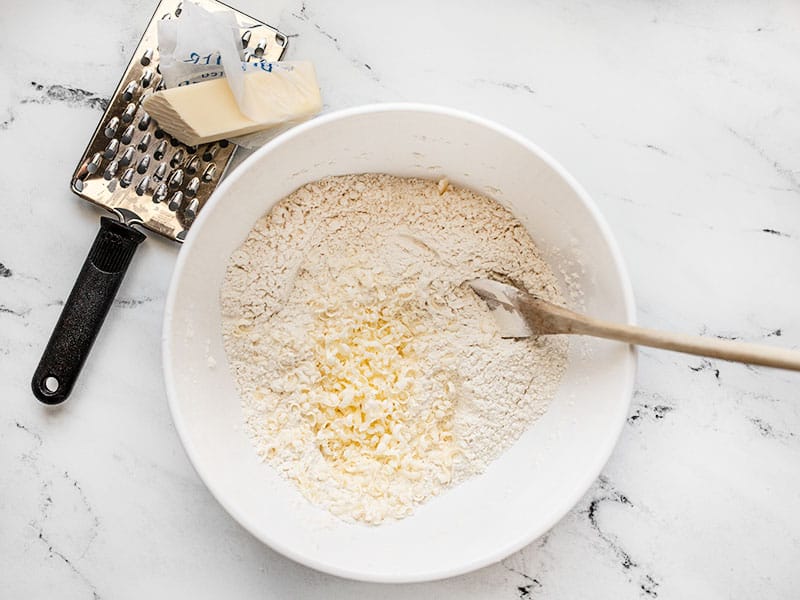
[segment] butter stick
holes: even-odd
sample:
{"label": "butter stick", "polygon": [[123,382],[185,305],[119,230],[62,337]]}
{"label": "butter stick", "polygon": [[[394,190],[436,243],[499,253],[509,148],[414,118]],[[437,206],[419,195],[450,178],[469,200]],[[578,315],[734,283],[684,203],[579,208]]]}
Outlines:
{"label": "butter stick", "polygon": [[247,111],[258,119],[252,119],[242,113],[226,80],[221,78],[195,84],[159,91],[144,100],[143,107],[158,123],[161,128],[181,141],[191,146],[247,134],[305,120],[321,111],[322,102],[313,67],[310,62],[291,62],[287,63],[274,63],[277,67],[271,71],[259,71],[248,73],[244,79],[246,98],[252,110]]}

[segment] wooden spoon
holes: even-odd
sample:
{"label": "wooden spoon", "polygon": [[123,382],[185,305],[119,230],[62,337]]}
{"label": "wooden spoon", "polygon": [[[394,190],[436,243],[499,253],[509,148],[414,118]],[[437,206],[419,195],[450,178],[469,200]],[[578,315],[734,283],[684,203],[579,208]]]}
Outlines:
{"label": "wooden spoon", "polygon": [[497,324],[502,337],[515,338],[554,334],[576,334],[610,339],[685,353],[765,366],[794,370],[800,370],[800,351],[691,335],[664,332],[630,325],[611,323],[583,315],[541,299],[510,285],[489,279],[475,279],[467,283],[486,302]]}

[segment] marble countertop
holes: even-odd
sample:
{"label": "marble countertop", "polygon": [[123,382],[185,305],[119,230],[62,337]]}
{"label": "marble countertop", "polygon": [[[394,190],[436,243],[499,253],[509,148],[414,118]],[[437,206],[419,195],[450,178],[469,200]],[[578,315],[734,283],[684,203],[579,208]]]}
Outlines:
{"label": "marble countertop", "polygon": [[[0,597],[7,598],[429,598],[664,598],[795,597],[800,583],[800,398],[800,375],[644,349],[627,426],[602,476],[572,511],[546,536],[499,564],[440,583],[388,586],[350,582],[309,570],[264,547],[236,524],[206,491],[183,453],[167,408],[160,366],[161,314],[178,247],[154,237],[140,249],[69,404],[49,411],[33,399],[28,382],[98,226],[98,211],[70,193],[68,179],[152,11],[153,0],[36,2],[11,1],[0,24],[0,47],[6,64],[0,76],[0,392]],[[800,6],[791,0],[635,2],[437,2],[409,0],[405,3],[235,0],[238,6],[292,35],[288,57],[315,61],[328,111],[375,101],[421,101],[455,106],[494,119],[528,136],[559,159],[589,191],[611,224],[630,270],[642,325],[798,348],[800,342],[800,154],[797,147],[800,128]]]}

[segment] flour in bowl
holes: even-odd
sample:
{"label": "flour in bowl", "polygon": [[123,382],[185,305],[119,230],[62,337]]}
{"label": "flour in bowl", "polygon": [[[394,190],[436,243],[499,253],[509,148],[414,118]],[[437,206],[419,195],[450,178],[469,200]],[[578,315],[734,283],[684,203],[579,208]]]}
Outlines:
{"label": "flour in bowl", "polygon": [[245,423],[258,454],[298,487],[303,496],[343,518],[375,524],[408,516],[418,504],[481,472],[545,412],[567,365],[567,340],[558,336],[513,340],[500,338],[488,309],[465,282],[477,277],[505,276],[547,300],[564,303],[555,278],[523,225],[498,203],[466,189],[434,181],[368,174],[331,177],[304,186],[277,204],[257,222],[241,247],[231,256],[221,294],[225,348],[242,401]]}

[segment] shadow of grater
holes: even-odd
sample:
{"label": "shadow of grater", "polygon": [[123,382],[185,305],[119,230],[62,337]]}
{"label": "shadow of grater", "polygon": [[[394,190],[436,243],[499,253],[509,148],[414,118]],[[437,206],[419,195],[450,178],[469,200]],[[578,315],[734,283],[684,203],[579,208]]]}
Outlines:
{"label": "shadow of grater", "polygon": [[[33,394],[44,404],[59,404],[68,397],[112,303],[136,249],[146,236],[133,226],[139,226],[179,242],[183,241],[194,220],[219,182],[234,154],[235,145],[224,140],[195,147],[187,146],[163,131],[141,106],[143,99],[155,90],[162,89],[157,42],[157,24],[160,19],[180,18],[182,3],[178,0],[162,0],[150,21],[80,161],[71,181],[71,190],[83,198],[114,213],[116,218],[101,217],[101,226],[42,356],[32,381]],[[243,60],[280,60],[286,49],[289,39],[276,29],[215,0],[193,0],[208,10],[233,10],[241,29]]]}

